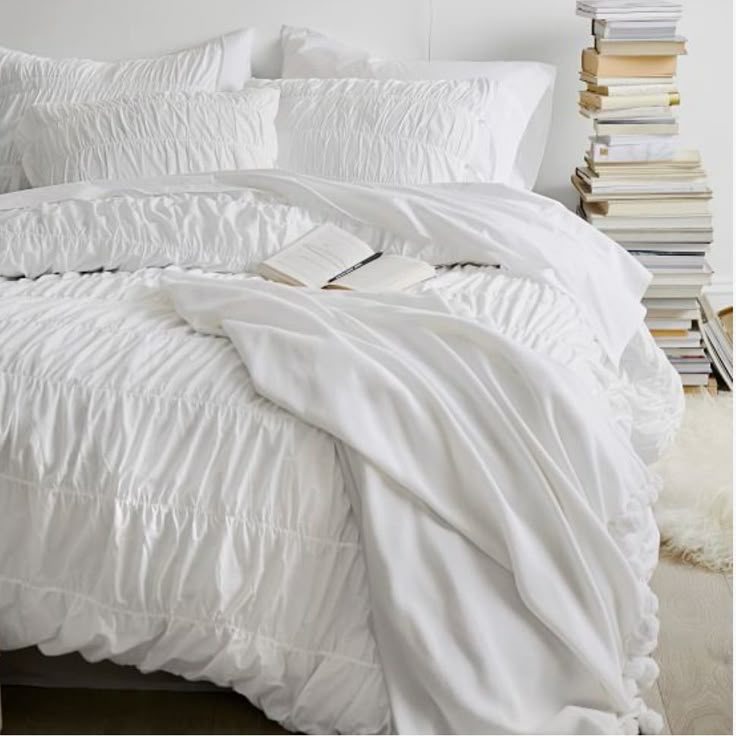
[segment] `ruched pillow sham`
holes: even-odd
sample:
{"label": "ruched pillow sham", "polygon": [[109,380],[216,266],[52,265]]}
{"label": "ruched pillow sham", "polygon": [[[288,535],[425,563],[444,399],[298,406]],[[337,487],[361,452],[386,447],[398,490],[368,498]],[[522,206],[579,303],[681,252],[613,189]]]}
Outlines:
{"label": "ruched pillow sham", "polygon": [[20,160],[21,156],[15,142],[16,128],[28,108],[36,104],[106,100],[146,93],[189,90],[239,90],[250,76],[250,61],[253,33],[252,29],[243,29],[209,41],[198,46],[156,58],[105,62],[74,58],[52,59],[0,47],[0,194],[27,186]]}
{"label": "ruched pillow sham", "polygon": [[456,81],[411,81],[355,79],[297,79],[291,80],[250,80],[245,88],[269,88],[281,91],[281,96],[276,124],[279,140],[278,167],[294,172],[352,182],[401,185],[486,181],[496,155],[490,133],[489,106],[494,94],[495,84],[484,79]]}
{"label": "ruched pillow sham", "polygon": [[555,72],[554,66],[534,61],[453,61],[431,60],[394,60],[377,58],[368,52],[307,28],[284,26],[282,30],[282,77],[287,78],[361,78],[415,80],[442,79],[450,80],[484,78],[495,82],[498,86],[492,104],[492,134],[497,155],[491,163],[489,180],[528,189],[534,186],[544,156],[551,118]]}
{"label": "ruched pillow sham", "polygon": [[26,113],[18,128],[17,141],[26,175],[32,187],[98,179],[128,179],[227,170],[273,168],[277,154],[277,139],[274,121],[278,109],[279,91],[265,88],[230,92],[180,92],[85,103],[32,106]]}

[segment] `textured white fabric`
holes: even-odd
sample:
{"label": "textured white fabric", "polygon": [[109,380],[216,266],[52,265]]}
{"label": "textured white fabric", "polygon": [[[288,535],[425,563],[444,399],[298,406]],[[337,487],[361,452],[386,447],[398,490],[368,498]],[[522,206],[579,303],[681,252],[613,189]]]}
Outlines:
{"label": "textured white fabric", "polygon": [[[390,251],[424,255],[436,263],[464,260],[505,263],[505,270],[471,266],[444,271],[414,291],[442,303],[455,316],[478,321],[552,370],[566,373],[568,386],[610,421],[624,466],[593,505],[603,519],[628,506],[628,522],[615,525],[605,542],[619,568],[612,586],[638,575],[627,603],[626,622],[641,614],[642,629],[626,643],[612,633],[613,648],[602,655],[607,662],[620,657],[621,670],[606,669],[608,683],[622,677],[629,696],[607,695],[587,704],[610,714],[571,719],[584,728],[601,724],[628,727],[637,710],[636,687],[654,674],[646,661],[622,659],[637,643],[643,653],[653,645],[655,630],[643,582],[657,546],[634,454],[651,461],[676,424],[681,391],[671,367],[627,303],[638,298],[619,289],[620,268],[632,259],[574,216],[538,197],[497,186],[380,190],[267,173],[188,177],[170,181],[81,184],[26,191],[0,198],[1,273],[39,278],[0,280],[0,638],[6,648],[38,644],[47,654],[78,650],[91,660],[105,658],[231,685],[289,728],[309,732],[371,732],[389,729],[392,712],[370,623],[372,605],[354,501],[354,460],[334,438],[259,396],[233,345],[221,338],[196,334],[176,315],[159,287],[162,275],[181,271],[137,268],[170,263],[229,272],[208,277],[233,286],[260,280],[240,274],[319,222],[329,220]],[[471,631],[479,643],[469,667],[486,681],[520,667],[522,639],[498,642],[493,634],[524,611],[507,574],[500,569],[484,581],[479,600],[508,600],[507,616],[497,607]],[[587,275],[621,311],[630,331],[623,356],[611,361],[595,303],[565,273],[566,232],[588,254]],[[550,712],[554,698],[534,699],[530,685],[547,685],[527,673],[501,714]],[[569,683],[570,706],[598,684],[585,663],[555,675],[555,683]],[[544,627],[533,640],[547,643],[548,653],[532,670],[550,672],[571,661]],[[469,578],[461,565],[443,585],[448,608]],[[408,525],[393,533],[390,518],[383,529],[397,544],[411,539]],[[485,718],[498,704],[493,686],[475,716]],[[526,485],[498,477],[499,485],[524,499]],[[540,561],[553,565],[557,549],[541,546]],[[553,279],[544,253],[563,264]],[[419,649],[406,666],[428,664]],[[445,669],[449,681],[460,684],[464,674]],[[406,455],[407,470],[423,461]],[[119,271],[80,275],[103,267]],[[544,533],[544,519],[529,532]]]}
{"label": "textured white fabric", "polygon": [[415,80],[420,79],[459,79],[486,78],[498,84],[491,106],[491,128],[496,154],[489,180],[530,189],[534,186],[544,153],[551,119],[555,69],[552,65],[529,61],[493,62],[405,60],[400,61],[374,58],[369,53],[308,29],[284,26],[281,37],[283,58],[282,76],[286,78],[342,78],[346,77]]}
{"label": "textured white fabric", "polygon": [[656,599],[645,585],[657,561],[657,534],[651,509],[656,485],[626,436],[567,368],[543,359],[475,321],[456,317],[437,296],[332,294],[256,281],[235,285],[207,278],[186,278],[166,284],[178,311],[198,332],[228,336],[243,361],[258,394],[341,441],[347,448],[370,590],[372,617],[396,730],[400,733],[637,733],[638,716],[648,710],[638,696],[639,686],[652,684],[658,671],[648,656],[656,640]]}
{"label": "textured white fabric", "polygon": [[27,108],[34,104],[110,99],[138,94],[179,90],[229,90],[241,89],[246,79],[250,77],[250,56],[253,32],[249,28],[228,34],[195,47],[153,59],[140,59],[115,62],[101,62],[84,59],[51,59],[0,47],[0,193],[16,190],[27,185],[23,175],[19,153],[14,143],[15,131]]}
{"label": "textured white fabric", "polygon": [[345,80],[296,80],[252,81],[248,84],[280,89],[281,97],[276,123],[279,137],[279,168],[299,173],[336,179],[342,181],[393,184],[417,184],[489,181],[495,160],[502,154],[494,148],[489,110],[495,91],[494,84],[486,80],[451,81]]}
{"label": "textured white fabric", "polygon": [[[139,181],[80,183],[14,193],[0,198],[0,236],[6,247],[0,254],[0,276],[35,276],[48,272],[176,265],[226,272],[254,271],[257,265],[313,226],[329,219],[381,250],[421,258],[434,265],[453,263],[500,264],[515,274],[526,275],[565,291],[576,299],[611,361],[618,366],[624,349],[643,320],[644,310],[640,301],[651,279],[650,273],[618,245],[556,201],[497,184],[425,187],[375,187],[344,183],[274,171],[181,176]],[[283,215],[288,221],[284,230],[271,224]],[[605,280],[591,277],[593,273],[605,273]]]}
{"label": "textured white fabric", "polygon": [[117,100],[33,106],[27,110],[16,131],[16,144],[21,153],[24,171],[32,186],[100,179],[126,179],[214,171],[272,168],[276,160],[278,144],[274,122],[278,107],[278,89],[248,89],[237,92],[184,92],[139,96]]}

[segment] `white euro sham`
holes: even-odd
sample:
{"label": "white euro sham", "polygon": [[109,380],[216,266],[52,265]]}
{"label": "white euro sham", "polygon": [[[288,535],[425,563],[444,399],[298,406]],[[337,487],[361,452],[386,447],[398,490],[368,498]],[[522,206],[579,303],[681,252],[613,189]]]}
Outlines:
{"label": "white euro sham", "polygon": [[183,92],[83,103],[32,106],[26,113],[17,130],[16,143],[21,153],[24,170],[32,187],[98,179],[127,179],[214,171],[273,168],[277,153],[277,138],[274,122],[278,107],[279,92],[275,89],[265,88],[230,92]]}
{"label": "white euro sham", "polygon": [[276,124],[279,141],[278,168],[298,173],[351,182],[403,185],[486,181],[490,175],[494,160],[503,154],[494,149],[490,133],[489,107],[495,92],[495,85],[487,80],[442,81],[438,80],[413,81],[353,79],[295,79],[291,80],[251,80],[247,87],[278,89],[281,95]]}
{"label": "white euro sham", "polygon": [[75,58],[53,59],[0,47],[0,194],[24,188],[27,184],[21,165],[20,154],[14,141],[17,126],[28,108],[35,104],[88,101],[119,98],[138,94],[185,90],[202,90],[207,91],[240,89],[250,76],[250,60],[253,35],[252,29],[242,29],[191,48],[156,58],[104,62]]}
{"label": "white euro sham", "polygon": [[283,78],[370,78],[411,80],[484,78],[499,84],[492,103],[492,132],[496,151],[504,154],[493,162],[493,169],[489,180],[527,189],[533,189],[543,158],[550,125],[556,68],[548,64],[530,61],[462,61],[388,60],[373,57],[367,52],[306,28],[283,26],[281,39],[283,57],[282,74]]}

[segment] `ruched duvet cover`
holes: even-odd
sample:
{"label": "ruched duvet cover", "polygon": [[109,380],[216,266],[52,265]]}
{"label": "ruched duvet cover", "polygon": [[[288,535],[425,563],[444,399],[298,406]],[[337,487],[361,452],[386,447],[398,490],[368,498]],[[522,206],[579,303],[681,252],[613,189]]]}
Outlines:
{"label": "ruched duvet cover", "polygon": [[[657,674],[648,654],[656,643],[656,601],[645,584],[656,560],[658,541],[650,510],[657,484],[645,466],[657,459],[677,425],[683,397],[675,375],[643,326],[639,301],[647,277],[626,253],[553,202],[497,185],[392,189],[346,185],[274,172],[53,187],[0,197],[0,641],[4,648],[38,645],[47,655],[78,651],[91,660],[106,659],[231,686],[288,728],[313,733],[471,730],[525,733],[563,727],[581,733],[656,729],[656,717],[643,706],[638,694]],[[432,405],[410,381],[385,410],[386,426],[369,423],[398,375],[387,365],[373,373],[369,347],[398,341],[410,361],[430,366],[439,407],[455,406],[463,422],[485,410],[455,400],[469,376],[442,359],[438,341],[400,340],[412,310],[425,310],[426,334],[441,335],[448,320],[488,353],[477,369],[495,388],[477,396],[514,395],[517,376],[535,375],[534,388],[556,410],[535,415],[525,447],[535,446],[533,466],[509,450],[493,481],[496,495],[480,501],[489,539],[451,569],[429,550],[448,552],[450,529],[467,541],[464,470],[397,428],[392,419]],[[387,251],[418,256],[438,266],[437,276],[403,295],[339,295],[339,299],[297,289],[283,313],[290,330],[277,349],[262,336],[275,326],[254,267],[300,234],[329,220]],[[546,583],[542,570],[564,568],[558,583],[601,609],[580,606],[580,630],[594,630],[602,651],[578,651],[578,633],[555,630],[555,617],[540,609]],[[380,500],[393,485],[388,469],[430,466],[456,480],[439,485],[445,516],[421,503]],[[555,533],[580,544],[598,523],[606,536],[587,561],[562,566],[549,517],[532,513],[542,485],[548,483],[563,510]],[[306,347],[312,312],[332,311],[324,349],[356,339],[331,380],[335,386],[334,426],[323,381],[329,373]],[[247,300],[248,339],[198,323],[197,310],[222,294]],[[500,498],[524,500],[530,558],[496,534]],[[443,592],[437,605],[469,612],[429,631],[417,605],[404,605],[398,591],[424,581],[411,604],[432,588]],[[414,521],[428,541],[419,577],[413,579],[407,536]],[[531,417],[520,399],[488,404],[488,418]],[[482,433],[469,444],[443,419],[446,447],[499,446]],[[544,417],[577,445],[563,464]],[[493,344],[522,357],[505,380]],[[565,481],[535,472],[543,457],[566,469]],[[575,477],[584,491],[574,514],[563,493]],[[356,385],[353,427],[339,388]],[[391,652],[389,627],[407,648],[401,661]],[[471,366],[471,356],[453,346],[457,366]],[[472,615],[465,595],[482,604]],[[448,657],[439,668],[434,646]]]}

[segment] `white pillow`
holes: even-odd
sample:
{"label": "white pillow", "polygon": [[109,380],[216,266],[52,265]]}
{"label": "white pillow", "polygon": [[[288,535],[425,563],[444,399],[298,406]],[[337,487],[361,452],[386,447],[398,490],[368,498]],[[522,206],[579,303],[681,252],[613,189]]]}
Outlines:
{"label": "white pillow", "polygon": [[50,59],[0,47],[0,194],[26,186],[20,163],[20,155],[14,144],[15,129],[27,108],[34,104],[43,103],[89,101],[122,97],[136,94],[182,90],[197,90],[240,89],[250,76],[250,61],[253,31],[245,28],[192,48],[157,58],[104,62],[81,59]]}
{"label": "white pillow", "polygon": [[414,81],[351,79],[326,80],[307,79],[303,80],[250,80],[248,87],[267,87],[280,90],[281,95],[276,123],[279,140],[278,167],[300,173],[346,181],[406,185],[427,183],[485,181],[491,174],[497,152],[493,150],[487,113],[495,86],[487,80],[443,81]]}
{"label": "white pillow", "polygon": [[464,79],[481,77],[498,82],[491,113],[496,151],[505,151],[505,160],[496,162],[494,180],[531,190],[535,183],[545,150],[550,124],[555,73],[554,66],[536,62],[404,61],[393,61],[374,58],[367,53],[310,30],[285,26],[282,30],[283,78],[356,78],[405,79]]}
{"label": "white pillow", "polygon": [[33,106],[28,109],[17,129],[16,140],[25,172],[32,186],[37,186],[98,179],[126,179],[213,171],[260,168],[273,168],[277,154],[277,137],[274,122],[278,107],[279,92],[275,89],[248,89],[238,92],[184,92],[136,96],[118,100]]}

